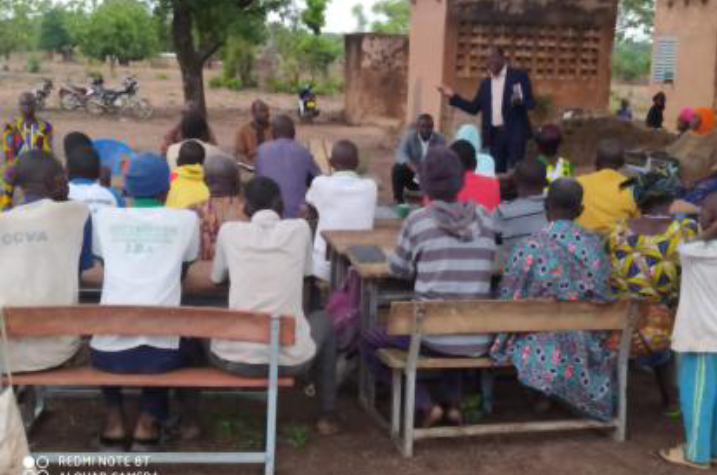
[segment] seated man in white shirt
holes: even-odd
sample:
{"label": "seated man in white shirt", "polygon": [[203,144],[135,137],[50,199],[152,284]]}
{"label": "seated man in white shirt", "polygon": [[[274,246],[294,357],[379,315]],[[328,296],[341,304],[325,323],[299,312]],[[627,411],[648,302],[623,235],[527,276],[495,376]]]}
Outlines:
{"label": "seated man in white shirt", "polygon": [[[283,205],[279,186],[270,178],[258,177],[249,182],[245,189],[245,212],[251,222],[229,222],[221,227],[217,240],[211,279],[218,284],[230,280],[230,307],[235,309],[293,316],[296,321],[296,343],[292,346],[282,348],[279,358],[279,376],[293,377],[306,373],[313,367],[322,412],[317,424],[318,432],[329,435],[336,432],[337,426],[333,417],[336,395],[335,366],[336,352],[333,325],[325,313],[313,313],[307,321],[303,311],[303,278],[311,274],[312,237],[308,224],[304,220],[294,219],[281,220]],[[245,377],[267,377],[269,354],[268,345],[216,339],[211,341],[210,362],[225,371]]]}
{"label": "seated man in white shirt", "polygon": [[[77,270],[83,239],[83,228],[90,212],[84,204],[67,202],[67,179],[60,163],[53,157],[39,151],[33,151],[22,156],[16,170],[15,186],[22,190],[26,203],[0,215],[0,258],[5,272],[0,273],[0,304],[10,306],[52,306],[73,305],[77,303],[79,282]],[[67,336],[12,339],[7,343],[8,368],[3,368],[4,358],[0,356],[0,371],[22,372],[39,371],[63,365],[73,358],[80,346],[80,338]],[[0,340],[0,351],[3,344]]]}
{"label": "seated man in white shirt", "polygon": [[[180,306],[181,280],[186,265],[197,258],[199,247],[199,229],[197,216],[193,211],[164,208],[164,203],[169,187],[170,170],[165,160],[155,155],[141,155],[131,160],[125,180],[126,193],[133,198],[134,209],[101,208],[94,217],[94,254],[104,261],[104,277],[101,305],[131,305]],[[92,359],[94,366],[109,372],[128,374],[150,374],[167,372],[189,364],[193,358],[191,343],[176,336],[165,337],[98,335],[91,340]],[[153,450],[158,444],[161,424],[168,416],[168,390],[160,388],[143,388],[140,400],[140,413],[133,434],[132,451]],[[100,435],[100,445],[112,448],[124,445],[128,435],[125,431],[121,388],[104,386],[103,391],[108,408],[104,429]]]}
{"label": "seated man in white shirt", "polygon": [[329,162],[335,172],[330,176],[319,176],[314,179],[306,195],[306,201],[318,214],[318,224],[314,242],[313,265],[313,276],[328,282],[330,275],[330,265],[326,258],[326,243],[320,232],[327,230],[364,230],[373,228],[378,190],[374,180],[360,177],[356,172],[359,165],[359,154],[355,143],[345,140],[335,143]]}

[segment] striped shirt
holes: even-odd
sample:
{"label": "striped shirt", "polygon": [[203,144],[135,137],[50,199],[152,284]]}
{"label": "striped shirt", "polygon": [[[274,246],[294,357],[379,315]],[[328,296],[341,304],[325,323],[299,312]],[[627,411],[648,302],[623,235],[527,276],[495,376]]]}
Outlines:
{"label": "striped shirt", "polygon": [[[493,221],[482,208],[468,203],[448,203],[437,201],[427,207],[414,212],[407,218],[399,235],[396,251],[389,256],[389,267],[392,274],[405,279],[415,279],[415,293],[418,300],[456,300],[489,298],[495,249],[495,230]],[[424,339],[428,347],[439,352],[454,355],[478,356],[485,353],[490,345],[492,337],[485,335],[428,337]]]}
{"label": "striped shirt", "polygon": [[519,241],[542,229],[548,224],[545,212],[545,199],[544,195],[537,195],[528,197],[521,198],[505,203],[499,205],[495,214],[496,226],[502,237],[503,242],[501,252],[507,256]]}

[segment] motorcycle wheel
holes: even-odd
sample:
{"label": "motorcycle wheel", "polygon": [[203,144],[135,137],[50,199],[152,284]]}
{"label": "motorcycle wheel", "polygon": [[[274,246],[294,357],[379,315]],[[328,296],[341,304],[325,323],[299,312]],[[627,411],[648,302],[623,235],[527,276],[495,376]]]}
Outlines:
{"label": "motorcycle wheel", "polygon": [[146,120],[150,119],[154,112],[153,108],[148,100],[143,98],[138,99],[134,99],[131,104],[132,111],[137,119]]}
{"label": "motorcycle wheel", "polygon": [[90,114],[95,115],[100,115],[104,114],[105,110],[104,103],[103,105],[102,101],[96,98],[91,98],[87,103],[87,110]]}
{"label": "motorcycle wheel", "polygon": [[73,94],[62,94],[60,100],[60,105],[62,109],[69,111],[75,110],[81,106],[80,100]]}

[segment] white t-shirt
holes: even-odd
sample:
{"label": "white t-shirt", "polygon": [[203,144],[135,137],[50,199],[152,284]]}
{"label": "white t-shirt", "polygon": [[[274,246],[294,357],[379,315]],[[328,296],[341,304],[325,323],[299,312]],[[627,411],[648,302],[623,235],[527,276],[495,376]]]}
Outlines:
{"label": "white t-shirt", "polygon": [[[0,275],[0,306],[54,306],[73,305],[77,303],[79,282],[78,265],[83,239],[84,226],[89,214],[87,206],[81,203],[73,202],[56,203],[49,200],[43,200],[30,204],[21,206],[0,215],[0,258],[4,271]],[[62,365],[75,354],[80,344],[79,338],[66,336],[12,339],[9,343],[8,354],[11,372],[37,371]],[[0,368],[4,363],[4,358],[0,357]]]}
{"label": "white t-shirt", "polygon": [[[297,219],[282,220],[274,211],[265,210],[255,214],[249,222],[231,222],[223,224],[218,235],[211,277],[215,283],[223,283],[229,276],[230,284],[229,305],[234,309],[292,316],[296,319],[296,340],[294,346],[282,348],[279,360],[280,365],[289,366],[299,365],[308,361],[314,356],[316,349],[310,333],[310,328],[303,312],[303,278],[311,273],[311,231],[306,221]],[[248,364],[268,364],[268,345],[217,339],[211,341],[211,351],[223,360]]]}
{"label": "white t-shirt", "polygon": [[104,207],[118,207],[119,203],[116,196],[108,189],[97,183],[69,183],[69,199],[73,201],[79,201],[86,204],[90,209],[92,215],[96,214],[97,210]]}
{"label": "white t-shirt", "polygon": [[681,352],[717,353],[717,285],[717,241],[688,243],[680,246],[680,256],[682,269],[680,299],[672,339],[672,350]]}
{"label": "white t-shirt", "polygon": [[[191,211],[159,207],[130,209],[102,208],[93,218],[94,228],[93,253],[104,260],[104,278],[101,305],[130,305],[179,306],[181,298],[181,282],[182,264],[196,260],[199,249],[199,223],[196,214]],[[178,349],[180,337],[174,336],[159,337],[136,336],[99,335],[92,338],[91,345],[94,349],[110,352],[121,351],[145,345],[166,349]]]}
{"label": "white t-shirt", "polygon": [[330,176],[321,176],[314,179],[306,196],[306,201],[317,209],[319,216],[319,220],[314,242],[313,265],[313,275],[324,280],[328,280],[330,275],[330,265],[326,258],[326,243],[320,232],[327,230],[365,230],[373,228],[378,190],[374,180],[363,178],[352,172],[337,172]]}

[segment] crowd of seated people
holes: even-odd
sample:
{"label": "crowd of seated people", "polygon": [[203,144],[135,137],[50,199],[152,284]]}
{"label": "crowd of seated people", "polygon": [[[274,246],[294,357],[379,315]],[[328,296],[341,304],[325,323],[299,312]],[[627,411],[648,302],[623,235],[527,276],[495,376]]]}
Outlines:
{"label": "crowd of seated people", "polygon": [[[64,139],[65,167],[51,152],[51,138],[23,145],[5,175],[9,210],[0,215],[0,244],[0,255],[15,271],[4,279],[5,305],[62,305],[76,303],[81,273],[101,262],[102,276],[101,304],[180,306],[183,279],[198,262],[208,264],[207,285],[228,285],[229,308],[292,315],[297,323],[296,343],[280,352],[280,375],[313,377],[319,400],[318,432],[329,435],[340,429],[336,413],[336,341],[332,320],[319,303],[309,308],[304,299],[304,278],[329,279],[329,265],[321,231],[372,229],[378,203],[378,183],[359,175],[360,151],[350,140],[336,141],[330,156],[331,175],[323,176],[311,153],[297,141],[293,119],[281,114],[272,119],[267,105],[259,100],[252,107],[252,120],[237,133],[235,154],[225,153],[217,145],[206,118],[192,105],[183,110],[181,123],[166,135],[161,154],[138,153],[123,172],[122,194],[101,184],[101,160],[87,135],[72,132]],[[677,351],[697,353],[683,363],[694,375],[680,379],[680,386],[700,395],[698,364],[710,364],[711,343],[704,343],[680,302],[681,254],[695,260],[695,270],[715,254],[710,232],[701,233],[696,217],[673,215],[673,201],[683,192],[676,169],[669,168],[633,177],[625,175],[623,145],[612,139],[598,143],[594,172],[576,177],[574,165],[560,154],[562,134],[558,125],[544,126],[537,134],[538,155],[525,157],[508,175],[497,177],[475,126],[462,127],[451,145],[433,129],[433,119],[425,113],[401,141],[392,174],[394,200],[403,206],[406,188],[423,193],[422,205],[402,221],[395,249],[387,258],[391,275],[412,282],[416,300],[531,299],[602,302],[636,296],[655,307],[637,333],[634,354],[640,363],[655,368],[666,405],[671,405],[671,328],[675,320],[682,333]],[[608,332],[549,332],[545,333],[426,337],[422,353],[449,356],[486,356],[515,366],[521,384],[595,419],[608,420],[614,415],[616,345]],[[151,374],[204,363],[243,377],[266,376],[269,349],[264,345],[217,339],[207,342],[171,337],[97,335],[89,342],[92,365],[109,372]],[[102,388],[107,410],[98,438],[101,445],[154,451],[169,416],[168,390],[143,387],[135,426],[127,428],[121,388]],[[461,372],[441,370],[418,380],[416,406],[424,426],[462,423],[463,380]],[[11,340],[7,371],[35,371],[71,363],[81,344],[76,338]],[[362,345],[380,382],[386,374],[374,353],[382,347],[406,348],[407,338],[390,338],[380,326],[364,333]],[[662,453],[670,461],[704,465],[703,442],[689,436],[682,460],[674,450]],[[703,199],[703,227],[713,229],[715,200],[707,194]],[[182,415],[196,415],[196,393],[179,393]],[[702,295],[696,289],[713,269],[692,272],[690,296]],[[517,195],[512,199],[501,199],[499,179],[509,179]],[[256,176],[242,184],[239,162],[252,162]],[[27,97],[21,99],[24,120],[37,120]],[[687,424],[694,424],[696,407],[682,404]],[[699,236],[703,244],[686,251],[682,249]],[[496,287],[496,260],[503,264]],[[306,218],[319,219],[315,233]]]}

